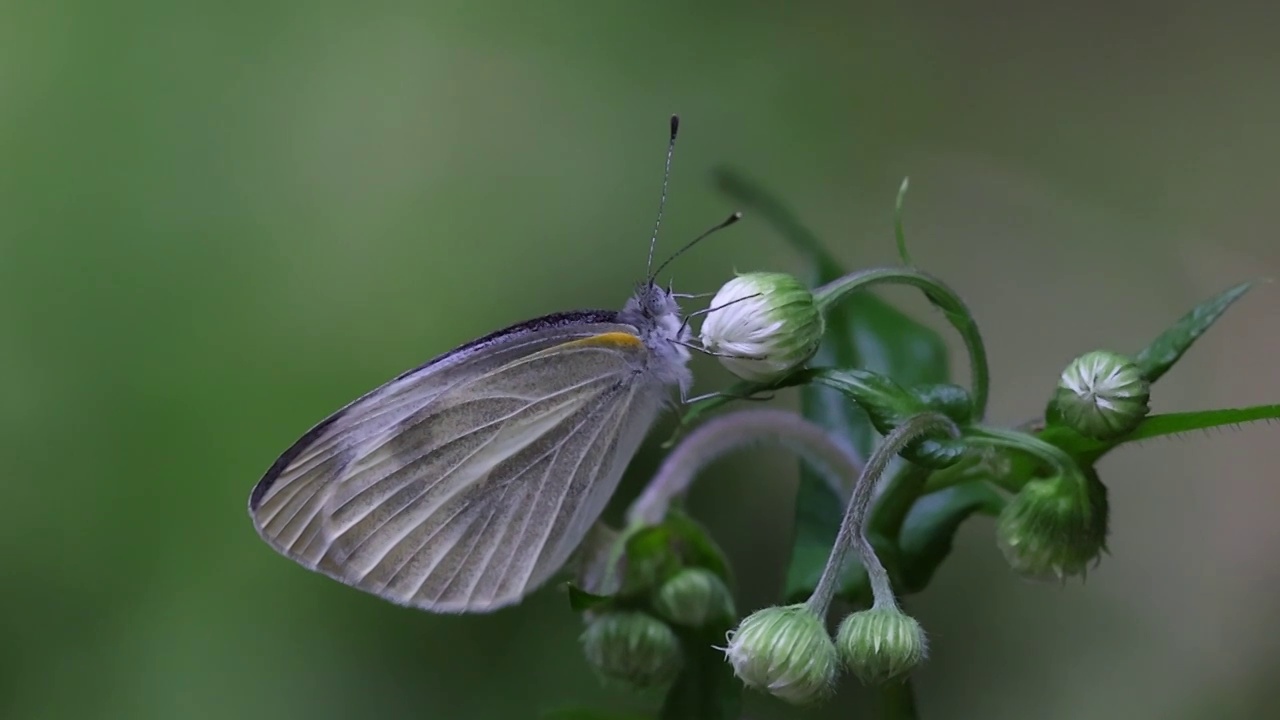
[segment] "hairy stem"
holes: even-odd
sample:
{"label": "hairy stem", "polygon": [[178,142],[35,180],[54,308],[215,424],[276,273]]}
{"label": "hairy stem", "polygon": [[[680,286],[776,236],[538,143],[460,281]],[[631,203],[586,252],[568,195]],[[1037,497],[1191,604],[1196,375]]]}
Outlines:
{"label": "hairy stem", "polygon": [[865,529],[869,506],[878,480],[894,457],[915,440],[931,434],[946,433],[958,438],[960,431],[950,419],[940,413],[922,413],[908,419],[883,438],[871,455],[858,479],[846,507],[846,512],[826,565],[807,604],[820,617],[825,617],[839,584],[839,579],[850,549],[854,550],[867,572],[873,596],[874,607],[897,607],[888,574],[866,536]]}
{"label": "hairy stem", "polygon": [[850,493],[849,485],[859,474],[862,464],[853,451],[838,444],[823,428],[790,411],[771,409],[757,409],[728,413],[705,422],[687,436],[666,458],[656,474],[626,513],[630,525],[652,525],[662,522],[672,501],[686,492],[699,472],[708,465],[731,452],[745,447],[768,443],[780,445],[791,450],[823,477],[839,498],[846,498]]}

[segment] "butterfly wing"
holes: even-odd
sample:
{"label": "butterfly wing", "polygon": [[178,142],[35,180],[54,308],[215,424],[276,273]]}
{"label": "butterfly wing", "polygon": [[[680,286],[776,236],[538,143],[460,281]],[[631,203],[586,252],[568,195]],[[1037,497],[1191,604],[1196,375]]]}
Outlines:
{"label": "butterfly wing", "polygon": [[630,325],[619,323],[614,313],[586,312],[551,316],[495,333],[413,370],[364,396],[313,428],[273,465],[252,492],[248,509],[259,534],[276,550],[307,567],[391,601],[437,612],[480,612],[514,604],[557,572],[600,514],[661,406],[663,388],[643,372],[649,352]]}

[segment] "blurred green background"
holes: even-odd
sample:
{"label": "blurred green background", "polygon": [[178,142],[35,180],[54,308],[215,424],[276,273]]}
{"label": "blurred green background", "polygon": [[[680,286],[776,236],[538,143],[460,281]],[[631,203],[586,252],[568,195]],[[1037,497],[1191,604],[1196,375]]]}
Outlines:
{"label": "blurred green background", "polygon": [[[244,511],[247,494],[265,468],[314,421],[391,376],[465,340],[527,317],[572,307],[619,307],[642,272],[670,112],[685,118],[661,249],[670,249],[734,209],[710,185],[710,169],[728,161],[779,190],[851,266],[892,261],[891,206],[900,178],[911,175],[907,230],[915,260],[957,287],[982,324],[994,365],[993,419],[1011,423],[1038,411],[1065,362],[1099,346],[1132,352],[1197,301],[1239,280],[1280,274],[1276,192],[1280,162],[1280,55],[1274,6],[1193,3],[843,2],[558,3],[6,1],[0,5],[0,289],[4,520],[0,527],[0,712],[6,718],[522,718],[564,703],[646,708],[655,700],[601,689],[578,653],[579,621],[555,589],[493,616],[436,617],[395,607],[293,566],[258,540]],[[1280,705],[1280,532],[1274,425],[1127,447],[1100,468],[1112,489],[1112,553],[1084,585],[1029,585],[1006,572],[985,518],[970,523],[930,591],[908,603],[932,635],[933,656],[917,681],[924,718],[1258,718]],[[727,549],[740,577],[742,609],[774,602],[789,538],[793,462],[762,451],[724,463],[694,493],[693,508]],[[1278,289],[1265,284],[1229,313],[1158,388],[1158,412],[1280,400]],[[798,270],[795,257],[751,217],[673,267],[679,290],[712,291],[736,269]],[[816,717],[853,717],[867,700],[850,682]],[[750,719],[799,716],[768,697],[748,696]],[[652,442],[617,499],[625,502],[657,461]],[[728,379],[714,363],[698,360],[699,393],[723,387]],[[887,294],[940,328],[939,316],[908,292]]]}

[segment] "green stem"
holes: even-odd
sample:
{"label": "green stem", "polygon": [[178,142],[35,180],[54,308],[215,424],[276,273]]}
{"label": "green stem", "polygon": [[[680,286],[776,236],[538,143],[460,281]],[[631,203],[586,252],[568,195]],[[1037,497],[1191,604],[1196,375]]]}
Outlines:
{"label": "green stem", "polygon": [[1024,432],[1001,428],[976,426],[965,428],[964,435],[965,440],[971,443],[1018,450],[1034,456],[1062,474],[1079,474],[1078,466],[1072,456],[1056,446]]}
{"label": "green stem", "polygon": [[972,480],[975,476],[975,471],[982,463],[982,459],[972,453],[968,453],[952,466],[936,470],[930,474],[920,490],[919,495],[929,494],[944,489],[953,485]]}
{"label": "green stem", "polygon": [[909,178],[904,177],[899,189],[895,203],[894,220],[895,237],[900,258],[905,266],[915,266],[907,250],[903,225],[903,208],[906,194],[909,187]]}
{"label": "green stem", "polygon": [[893,681],[877,686],[878,701],[881,720],[916,720],[919,716],[915,700],[914,688],[910,677],[906,677],[899,682]]}
{"label": "green stem", "polygon": [[885,436],[868,459],[855,485],[837,536],[823,571],[806,605],[820,617],[825,617],[839,584],[839,580],[849,551],[854,550],[868,575],[875,607],[897,607],[888,574],[875,552],[865,532],[868,510],[878,480],[894,457],[915,440],[926,435],[941,433],[959,436],[960,431],[950,419],[940,413],[923,413],[911,417]]}
{"label": "green stem", "polygon": [[877,284],[906,284],[922,290],[929,301],[941,310],[962,338],[969,354],[971,369],[971,389],[974,407],[974,421],[981,421],[984,416],[988,397],[989,371],[985,348],[977,325],[967,307],[955,292],[939,279],[916,269],[903,267],[870,268],[855,272],[815,289],[814,294],[819,309],[823,312],[851,292]]}

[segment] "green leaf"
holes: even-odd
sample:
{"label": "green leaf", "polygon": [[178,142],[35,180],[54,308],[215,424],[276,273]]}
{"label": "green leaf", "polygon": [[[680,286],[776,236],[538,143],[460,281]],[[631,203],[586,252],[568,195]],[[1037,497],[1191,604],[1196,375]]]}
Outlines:
{"label": "green leaf", "polygon": [[931,410],[947,416],[958,425],[963,426],[969,424],[972,419],[973,403],[970,395],[964,388],[949,383],[912,386],[906,390],[919,401],[922,410]]}
{"label": "green leaf", "polygon": [[983,481],[971,481],[951,486],[918,498],[905,518],[898,541],[901,554],[902,578],[898,590],[904,593],[919,592],[927,586],[937,568],[951,551],[955,534],[962,522],[974,513],[997,515],[1006,500],[988,483]]}
{"label": "green leaf", "polygon": [[582,589],[571,583],[566,583],[567,587],[570,605],[573,610],[579,612],[595,609],[613,602],[614,598],[607,596],[595,594]]}
{"label": "green leaf", "polygon": [[1222,409],[1173,413],[1149,416],[1132,432],[1123,438],[1122,443],[1134,442],[1179,433],[1254,422],[1280,419],[1280,404],[1272,404],[1230,409]]}
{"label": "green leaf", "polygon": [[899,256],[904,265],[910,266],[914,265],[906,246],[905,235],[903,227],[903,210],[905,199],[909,186],[909,178],[904,177],[899,189],[895,203],[894,218],[894,228]]}
{"label": "green leaf", "polygon": [[681,672],[666,695],[660,714],[661,720],[739,720],[743,686],[734,675],[732,667],[726,660],[723,652],[714,646],[724,644],[725,634],[731,627],[727,624],[709,630],[689,631],[676,630],[681,640],[685,661]]}
{"label": "green leaf", "polygon": [[[963,406],[958,408],[949,407],[956,399],[956,393],[938,389],[955,386],[940,384],[924,386],[923,392],[914,393],[901,387],[887,376],[864,370],[842,369],[818,369],[799,373],[793,378],[835,388],[857,402],[867,413],[873,426],[880,434],[886,434],[910,418],[923,413],[951,410],[959,417],[967,418],[973,407],[967,403],[967,394],[961,393]],[[913,462],[933,468],[947,467],[957,461],[966,449],[958,439],[942,438],[921,438],[903,449],[902,456]]]}
{"label": "green leaf", "polygon": [[668,530],[673,548],[685,567],[691,566],[703,568],[714,572],[727,585],[732,586],[733,579],[730,567],[723,553],[702,526],[687,515],[677,510],[670,510],[662,525]]}
{"label": "green leaf", "polygon": [[1104,441],[1083,437],[1069,428],[1061,426],[1049,426],[1038,434],[1041,439],[1058,447],[1070,454],[1083,466],[1091,466],[1109,451],[1121,445],[1175,434],[1254,422],[1280,419],[1280,403],[1237,408],[1162,414],[1147,417],[1130,433],[1120,438]]}
{"label": "green leaf", "polygon": [[676,572],[680,566],[680,560],[676,553],[670,528],[665,524],[639,528],[625,537],[624,563],[625,569],[619,594],[626,596],[647,593]]}
{"label": "green leaf", "polygon": [[867,414],[873,428],[880,434],[887,434],[901,421],[921,411],[925,407],[921,401],[885,374],[853,368],[821,368],[799,372],[790,379],[803,384],[816,383],[835,389],[860,406]]}
{"label": "green leaf", "polygon": [[671,509],[660,525],[634,527],[622,534],[622,549],[614,563],[614,569],[620,568],[622,577],[619,596],[630,597],[647,594],[684,567],[701,567],[716,573],[727,585],[732,586],[732,574],[724,555],[702,526],[680,511]]}
{"label": "green leaf", "polygon": [[1135,361],[1142,370],[1144,377],[1153,383],[1172,367],[1199,337],[1213,325],[1230,306],[1251,288],[1252,283],[1246,282],[1235,286],[1198,305],[1169,328],[1136,356]]}
{"label": "green leaf", "polygon": [[783,593],[789,601],[797,597],[804,598],[812,591],[821,574],[836,537],[843,515],[842,501],[828,485],[813,475],[802,470],[795,503],[795,517],[791,552]]}
{"label": "green leaf", "polygon": [[[825,339],[811,362],[814,366],[859,367],[883,373],[905,386],[944,382],[949,378],[947,347],[938,334],[866,291],[854,293],[827,313]],[[802,468],[796,504],[795,536],[785,586],[785,595],[792,596],[812,590],[812,579],[818,576],[835,539],[843,513],[842,501],[816,473]],[[715,176],[721,190],[770,224],[803,257],[807,265],[807,279],[814,287],[841,278],[846,271],[817,238],[778,198],[734,169],[719,169]],[[801,391],[801,405],[804,416],[851,443],[864,456],[869,454],[876,435],[866,414],[835,389],[806,385]]]}

